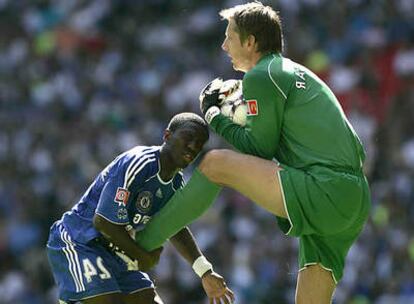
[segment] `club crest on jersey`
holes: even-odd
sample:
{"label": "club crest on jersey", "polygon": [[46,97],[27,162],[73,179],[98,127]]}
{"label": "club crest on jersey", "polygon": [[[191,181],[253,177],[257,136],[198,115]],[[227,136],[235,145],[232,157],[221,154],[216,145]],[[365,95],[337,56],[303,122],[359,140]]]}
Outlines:
{"label": "club crest on jersey", "polygon": [[259,112],[257,100],[246,100],[247,106],[247,116],[255,116],[259,114]]}
{"label": "club crest on jersey", "polygon": [[118,206],[126,206],[127,204],[130,193],[127,189],[120,187],[118,187],[115,195],[114,202],[118,203]]}
{"label": "club crest on jersey", "polygon": [[150,208],[151,210],[153,197],[152,192],[146,191],[139,193],[136,203],[136,207],[140,212],[145,213],[149,212]]}

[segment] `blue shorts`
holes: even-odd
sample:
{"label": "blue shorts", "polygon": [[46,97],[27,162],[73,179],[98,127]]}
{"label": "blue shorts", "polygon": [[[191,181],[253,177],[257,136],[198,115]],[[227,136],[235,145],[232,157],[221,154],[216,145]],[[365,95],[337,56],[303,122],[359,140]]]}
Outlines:
{"label": "blue shorts", "polygon": [[128,270],[127,264],[115,254],[107,249],[98,242],[92,241],[87,244],[83,244],[73,241],[68,233],[58,221],[51,228],[47,248],[48,259],[56,282],[58,286],[59,296],[60,300],[67,302],[73,302],[106,294],[115,293],[129,294],[138,292],[144,289],[154,288],[154,284],[146,273],[141,272],[137,270]]}

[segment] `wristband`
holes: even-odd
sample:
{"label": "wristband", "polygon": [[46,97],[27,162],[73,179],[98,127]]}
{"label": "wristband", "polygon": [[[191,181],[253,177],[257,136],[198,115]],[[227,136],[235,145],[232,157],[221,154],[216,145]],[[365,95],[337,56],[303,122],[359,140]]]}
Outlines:
{"label": "wristband", "polygon": [[206,112],[205,116],[205,120],[206,120],[208,124],[210,124],[214,117],[215,117],[220,114],[220,110],[219,107],[215,106],[211,106]]}
{"label": "wristband", "polygon": [[201,278],[207,271],[212,270],[213,270],[212,264],[204,257],[206,256],[199,256],[194,262],[192,266],[193,269],[197,275]]}

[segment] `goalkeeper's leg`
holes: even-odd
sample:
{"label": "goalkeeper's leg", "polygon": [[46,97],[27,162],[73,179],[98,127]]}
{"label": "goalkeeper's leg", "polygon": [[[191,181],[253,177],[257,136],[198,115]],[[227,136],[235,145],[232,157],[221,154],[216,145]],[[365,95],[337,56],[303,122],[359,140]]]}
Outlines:
{"label": "goalkeeper's leg", "polygon": [[151,251],[162,246],[165,241],[201,215],[211,206],[221,189],[221,187],[209,181],[205,175],[196,169],[185,187],[177,191],[164,207],[155,215],[142,231],[139,232],[136,238],[138,244],[147,251]]}

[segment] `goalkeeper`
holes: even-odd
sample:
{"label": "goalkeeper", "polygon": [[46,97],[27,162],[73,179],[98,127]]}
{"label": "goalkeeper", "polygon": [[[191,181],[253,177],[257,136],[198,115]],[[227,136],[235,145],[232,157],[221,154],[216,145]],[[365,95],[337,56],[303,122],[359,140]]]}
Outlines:
{"label": "goalkeeper", "polygon": [[[200,152],[209,135],[207,125],[201,117],[192,113],[182,113],[173,117],[164,133],[164,142],[162,146],[138,146],[121,154],[99,174],[77,204],[52,225],[47,246],[47,252],[51,268],[58,287],[60,303],[74,303],[78,301],[86,304],[141,303],[149,304],[162,303],[149,276],[143,272],[157,263],[161,252],[161,248],[147,253],[130,238],[145,225],[153,215],[162,209],[176,190],[183,186],[182,174],[178,171],[186,167]],[[201,278],[202,284],[212,303],[231,303],[234,299],[232,291],[226,287],[224,279],[212,270],[212,266],[200,252],[190,231],[185,226],[171,238],[171,242],[180,254],[192,265],[194,270]]]}
{"label": "goalkeeper", "polygon": [[215,150],[208,152],[185,188],[174,195],[167,207],[154,218],[140,235],[139,243],[146,248],[155,248],[161,245],[166,238],[201,214],[212,202],[222,186],[228,186],[240,192],[257,204],[276,216],[279,226],[285,234],[299,238],[299,271],[297,280],[296,303],[331,303],[335,288],[343,273],[346,255],[360,233],[368,216],[370,204],[369,186],[363,172],[364,151],[360,141],[345,116],[336,98],[327,85],[308,69],[282,56],[282,32],[280,18],[273,9],[258,2],[253,2],[220,11],[221,17],[228,21],[222,49],[230,56],[234,69],[245,73],[243,80],[243,95],[248,105],[247,123],[244,127],[237,125],[219,112],[220,93],[210,85],[200,94],[201,108],[212,129],[242,153],[226,150]]}

